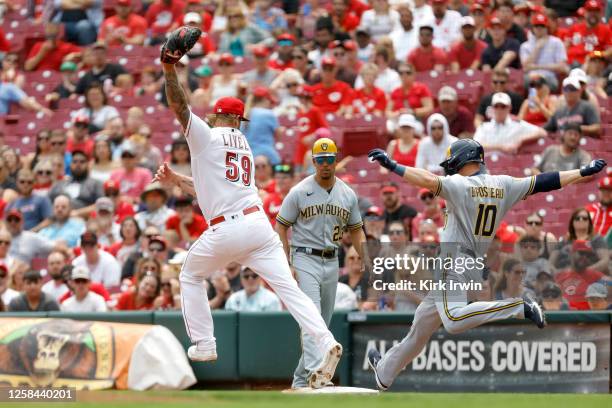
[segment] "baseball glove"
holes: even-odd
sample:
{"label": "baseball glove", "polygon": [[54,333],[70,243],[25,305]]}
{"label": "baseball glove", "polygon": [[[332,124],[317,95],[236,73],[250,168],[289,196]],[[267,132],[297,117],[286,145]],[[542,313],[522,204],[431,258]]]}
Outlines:
{"label": "baseball glove", "polygon": [[161,49],[161,54],[160,58],[162,63],[171,64],[176,64],[180,59],[184,55],[191,49],[201,36],[201,31],[199,28],[184,26],[172,32],[166,40]]}

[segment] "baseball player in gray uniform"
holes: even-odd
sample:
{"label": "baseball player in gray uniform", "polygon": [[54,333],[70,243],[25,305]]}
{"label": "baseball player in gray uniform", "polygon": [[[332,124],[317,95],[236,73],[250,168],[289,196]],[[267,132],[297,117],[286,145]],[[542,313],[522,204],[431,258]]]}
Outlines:
{"label": "baseball player in gray uniform", "polygon": [[[316,173],[308,177],[292,188],[284,200],[278,215],[276,227],[288,258],[295,271],[300,289],[311,298],[320,311],[325,323],[329,326],[333,312],[339,273],[338,250],[345,227],[350,232],[352,242],[363,260],[361,245],[365,240],[357,197],[353,190],[335,176],[337,148],[332,139],[322,138],[313,143],[312,154]],[[306,387],[308,375],[319,365],[319,357],[313,337],[302,331],[302,342],[303,352],[294,374],[292,389]],[[288,243],[287,231],[292,228],[291,247]]]}
{"label": "baseball player in gray uniform", "polygon": [[[532,194],[556,190],[599,172],[607,165],[603,159],[595,160],[578,170],[544,173],[526,178],[515,178],[505,175],[488,175],[484,166],[484,150],[479,143],[470,139],[463,139],[452,143],[447,152],[447,159],[440,164],[445,171],[446,177],[439,177],[425,170],[402,166],[393,160],[381,149],[375,149],[369,153],[370,159],[401,176],[408,183],[429,189],[446,200],[447,218],[441,237],[441,256],[452,246],[457,248],[449,251],[452,255],[472,258],[483,257],[503,217],[514,204]],[[448,287],[430,291],[416,310],[411,328],[406,337],[382,356],[375,348],[368,351],[368,361],[374,372],[379,389],[386,390],[401,371],[422,351],[432,334],[442,325],[450,333],[458,333],[489,322],[513,317],[532,320],[540,329],[546,324],[544,315],[539,305],[529,297],[487,302],[479,301],[468,304],[467,291],[461,289],[447,290],[455,282],[466,282],[470,278],[468,273],[460,273],[454,270],[440,270],[441,282],[448,282]],[[486,279],[486,267],[479,270],[480,278]]]}

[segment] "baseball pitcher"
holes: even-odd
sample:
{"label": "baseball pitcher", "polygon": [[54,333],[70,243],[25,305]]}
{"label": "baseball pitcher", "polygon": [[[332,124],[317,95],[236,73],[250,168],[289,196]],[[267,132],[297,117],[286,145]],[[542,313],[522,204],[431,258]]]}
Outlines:
{"label": "baseball pitcher", "polygon": [[308,381],[311,387],[318,388],[325,386],[332,378],[343,349],[334,338],[312,301],[299,288],[293,277],[279,237],[273,230],[263,209],[254,180],[253,156],[247,140],[239,129],[244,113],[244,103],[238,99],[229,97],[219,99],[211,116],[212,127],[190,111],[184,91],[179,83],[174,65],[193,45],[200,36],[200,29],[183,27],[170,34],[161,51],[166,93],[169,104],[183,128],[190,149],[193,179],[172,174],[165,163],[158,171],[155,179],[180,185],[187,192],[195,192],[200,208],[209,224],[209,229],[190,247],[179,277],[182,301],[182,310],[187,332],[194,345],[188,349],[188,357],[196,361],[214,361],[217,357],[212,318],[203,281],[214,272],[234,261],[250,268],[265,279],[284,303],[303,331],[310,334],[318,347],[320,364],[314,369]]}
{"label": "baseball pitcher", "polygon": [[[299,287],[317,306],[326,324],[329,325],[333,312],[339,274],[338,249],[345,227],[350,232],[353,245],[362,256],[362,244],[365,240],[357,197],[353,190],[334,175],[337,162],[337,148],[332,139],[322,138],[315,142],[312,149],[312,159],[316,173],[306,178],[292,188],[283,202],[277,218],[276,228],[287,255],[296,273]],[[302,332],[302,355],[294,374],[292,389],[306,387],[308,376],[320,363],[314,340],[310,334]],[[292,231],[291,248],[288,243],[287,234],[289,227]]]}
{"label": "baseball pitcher", "polygon": [[[516,178],[505,175],[486,175],[484,164],[484,148],[477,142],[470,139],[463,139],[455,142],[448,148],[446,160],[439,165],[445,170],[446,177],[439,177],[425,170],[400,165],[394,161],[381,149],[374,149],[369,154],[370,159],[401,176],[408,183],[428,189],[447,200],[447,221],[441,235],[441,248],[443,253],[445,244],[458,243],[458,256],[483,257],[503,217],[514,204],[532,194],[556,190],[599,172],[607,165],[601,158],[578,170],[544,173],[532,177]],[[467,303],[467,291],[461,290],[449,291],[443,289],[430,292],[417,308],[410,331],[402,341],[393,347],[382,357],[376,349],[368,351],[368,361],[374,372],[378,388],[385,391],[398,375],[422,350],[431,336],[442,324],[449,333],[458,333],[489,322],[509,318],[523,318],[531,320],[541,329],[546,325],[545,317],[539,305],[531,297],[507,299],[499,301]],[[452,270],[442,271],[442,282],[459,282],[467,280],[465,276]]]}

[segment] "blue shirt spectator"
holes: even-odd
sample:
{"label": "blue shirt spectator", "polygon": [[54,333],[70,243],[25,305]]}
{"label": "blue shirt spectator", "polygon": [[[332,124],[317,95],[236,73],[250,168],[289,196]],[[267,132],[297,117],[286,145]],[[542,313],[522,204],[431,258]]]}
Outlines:
{"label": "blue shirt spectator", "polygon": [[53,223],[42,229],[39,233],[39,235],[51,241],[63,241],[70,247],[76,247],[79,241],[81,235],[85,232],[86,228],[85,224],[80,218],[71,218],[70,215],[72,210],[70,197],[66,195],[59,195],[54,199],[53,206]]}
{"label": "blue shirt spectator", "polygon": [[273,7],[273,1],[269,0],[261,0],[256,7],[254,13],[253,11],[252,19],[255,24],[262,29],[271,32],[281,29],[287,29],[288,25],[283,10],[277,7]]}
{"label": "blue shirt spectator", "polygon": [[12,103],[21,103],[27,96],[24,91],[12,83],[0,82],[0,114],[4,115],[8,114]]}
{"label": "blue shirt spectator", "polygon": [[270,92],[265,88],[257,87],[254,92],[254,95],[259,95],[264,91],[268,96],[261,97],[257,96],[254,97],[254,106],[251,110],[249,115],[250,121],[246,132],[246,136],[250,146],[254,157],[261,155],[266,156],[270,161],[272,165],[280,163],[281,159],[275,147],[275,137],[279,124],[278,120],[270,108],[268,97]]}

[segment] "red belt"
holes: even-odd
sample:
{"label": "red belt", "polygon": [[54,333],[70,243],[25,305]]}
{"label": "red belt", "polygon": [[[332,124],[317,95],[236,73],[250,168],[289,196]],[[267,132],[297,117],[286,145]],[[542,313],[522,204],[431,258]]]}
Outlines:
{"label": "red belt", "polygon": [[[210,220],[209,224],[211,227],[218,224],[223,222],[227,220],[226,219],[225,216],[221,215]],[[243,215],[247,215],[261,210],[258,206],[253,206],[248,208],[247,208],[242,211]]]}

